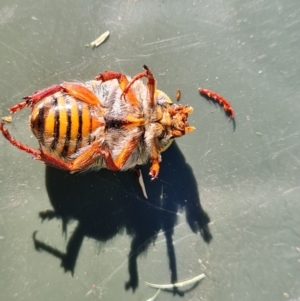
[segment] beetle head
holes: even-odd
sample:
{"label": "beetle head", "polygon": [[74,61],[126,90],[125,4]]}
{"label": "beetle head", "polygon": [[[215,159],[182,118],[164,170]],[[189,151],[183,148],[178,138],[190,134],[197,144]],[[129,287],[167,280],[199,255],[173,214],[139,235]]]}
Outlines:
{"label": "beetle head", "polygon": [[195,130],[195,127],[191,126],[189,126],[188,119],[188,115],[192,113],[193,112],[193,108],[187,105],[181,106],[183,105],[179,105],[173,104],[168,108],[168,112],[171,118],[171,129],[172,137],[176,138],[181,136],[187,133],[189,133]]}

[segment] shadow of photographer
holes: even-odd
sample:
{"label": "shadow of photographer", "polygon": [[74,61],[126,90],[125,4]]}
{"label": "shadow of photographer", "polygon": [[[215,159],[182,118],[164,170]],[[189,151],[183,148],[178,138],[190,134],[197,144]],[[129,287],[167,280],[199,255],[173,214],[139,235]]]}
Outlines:
{"label": "shadow of photographer", "polygon": [[115,173],[104,169],[97,172],[92,172],[81,174],[71,174],[46,166],[46,187],[53,209],[45,211],[39,213],[42,220],[57,218],[62,220],[64,233],[67,233],[67,225],[70,220],[77,220],[78,224],[68,241],[65,252],[58,250],[36,238],[36,231],[33,235],[36,250],[43,250],[60,259],[62,267],[73,274],[80,249],[84,238],[89,237],[101,242],[107,241],[125,230],[132,238],[128,264],[129,274],[129,281],[125,284],[126,289],[136,289],[138,285],[138,276],[137,259],[140,254],[147,250],[150,244],[155,241],[159,232],[163,231],[166,238],[167,250],[171,275],[171,283],[177,282],[176,254],[173,245],[172,237],[177,220],[177,212],[184,210],[186,214],[186,219],[192,231],[200,234],[205,242],[209,243],[212,238],[208,224],[210,220],[208,215],[201,207],[197,184],[191,168],[186,162],[183,155],[175,142],[164,152],[159,178],[153,182],[148,175],[149,166],[142,166],[141,168],[148,196],[148,200],[144,198],[136,177],[136,173],[132,171]]}

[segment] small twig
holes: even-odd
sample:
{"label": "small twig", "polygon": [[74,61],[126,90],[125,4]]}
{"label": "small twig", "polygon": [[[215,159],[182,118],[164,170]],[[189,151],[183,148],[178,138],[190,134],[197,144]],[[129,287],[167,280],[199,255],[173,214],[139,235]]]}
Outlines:
{"label": "small twig", "polygon": [[177,288],[182,287],[187,285],[192,284],[201,280],[206,277],[205,274],[201,274],[193,278],[186,281],[176,283],[172,284],[154,284],[147,282],[146,281],[146,285],[147,285],[154,288],[163,289],[171,289],[176,287]]}
{"label": "small twig", "polygon": [[161,291],[161,289],[158,289],[154,296],[153,296],[150,298],[145,301],[154,301],[157,297]]}
{"label": "small twig", "polygon": [[179,89],[177,89],[176,96],[176,100],[179,101],[181,97],[181,90]]}
{"label": "small twig", "polygon": [[107,31],[104,33],[92,42],[89,44],[93,47],[97,47],[106,40],[107,36],[108,37],[110,33],[111,32]]}
{"label": "small twig", "polygon": [[137,171],[138,173],[138,180],[142,190],[143,194],[146,199],[148,199],[148,198],[145,186],[143,179],[142,173],[141,170],[138,169]]}

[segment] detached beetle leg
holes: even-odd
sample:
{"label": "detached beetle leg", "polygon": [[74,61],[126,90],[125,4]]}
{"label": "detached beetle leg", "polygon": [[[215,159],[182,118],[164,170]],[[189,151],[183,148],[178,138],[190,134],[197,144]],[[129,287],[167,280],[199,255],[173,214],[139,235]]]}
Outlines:
{"label": "detached beetle leg", "polygon": [[230,120],[235,118],[234,117],[235,114],[233,109],[229,102],[221,95],[216,93],[216,92],[206,89],[202,88],[199,88],[199,92],[205,96],[210,99],[212,99],[216,102],[221,106],[222,106],[224,110],[228,115],[230,119]]}

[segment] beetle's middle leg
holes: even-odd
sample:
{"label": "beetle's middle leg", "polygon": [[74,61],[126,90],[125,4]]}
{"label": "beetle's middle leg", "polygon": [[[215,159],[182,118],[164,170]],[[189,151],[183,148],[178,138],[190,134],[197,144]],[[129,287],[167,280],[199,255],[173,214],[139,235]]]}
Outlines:
{"label": "beetle's middle leg", "polygon": [[88,149],[83,152],[76,158],[67,162],[61,159],[56,157],[49,153],[45,152],[41,149],[35,159],[42,161],[48,165],[56,168],[73,172],[81,171],[91,166],[99,157],[104,156],[104,151],[102,150],[102,146],[100,142],[96,140],[92,143]]}
{"label": "beetle's middle leg", "polygon": [[80,171],[85,169],[93,165],[99,157],[103,157],[105,164],[107,169],[114,171],[119,171],[124,165],[136,147],[139,141],[138,139],[131,139],[125,146],[117,157],[113,160],[110,150],[106,144],[102,144],[97,140],[92,143],[90,147],[76,158],[68,162],[66,162],[48,153],[42,151],[42,150],[35,154],[35,159],[43,161],[46,164],[59,169],[66,170],[73,172]]}
{"label": "beetle's middle leg", "polygon": [[139,137],[135,137],[128,141],[127,143],[123,148],[116,158],[113,159],[109,148],[107,144],[102,144],[97,140],[93,142],[92,146],[83,153],[72,162],[70,162],[72,166],[71,167],[70,171],[74,171],[81,170],[91,165],[101,156],[105,162],[106,168],[113,171],[117,171],[121,170],[134,150],[137,146],[139,142]]}
{"label": "beetle's middle leg", "polygon": [[148,78],[147,79],[147,85],[149,96],[149,103],[150,107],[154,107],[156,104],[154,101],[154,96],[156,88],[156,81],[152,72],[145,64],[143,67],[146,70],[143,72],[139,73],[136,75],[134,77],[131,82],[127,85],[123,91],[122,96],[126,95],[128,92],[130,88],[134,83],[136,81],[144,77]]}
{"label": "beetle's middle leg", "polygon": [[[118,80],[120,88],[123,91],[122,96],[123,96],[125,89],[128,87],[129,83],[127,77],[123,74],[119,72],[111,71],[104,71],[106,72],[100,74],[95,77],[95,79],[103,82],[115,79]],[[132,89],[128,88],[125,94],[127,95],[126,99],[131,105],[136,107],[140,107],[141,105]]]}
{"label": "beetle's middle leg", "polygon": [[104,159],[107,169],[114,171],[118,171],[121,170],[134,150],[137,146],[139,142],[139,138],[135,137],[129,141],[123,148],[116,158],[114,159],[113,159],[110,151],[108,147],[109,146],[104,147],[102,150],[102,155]]}

